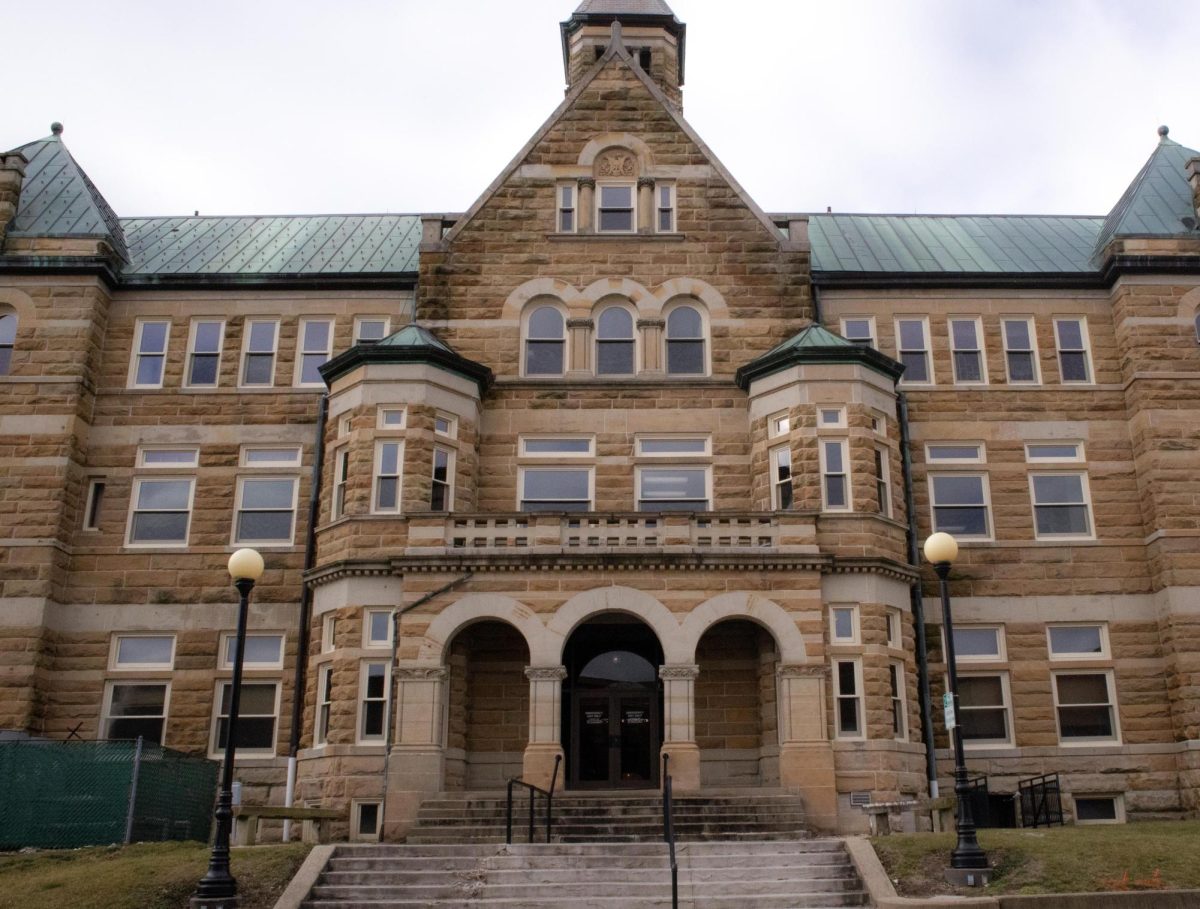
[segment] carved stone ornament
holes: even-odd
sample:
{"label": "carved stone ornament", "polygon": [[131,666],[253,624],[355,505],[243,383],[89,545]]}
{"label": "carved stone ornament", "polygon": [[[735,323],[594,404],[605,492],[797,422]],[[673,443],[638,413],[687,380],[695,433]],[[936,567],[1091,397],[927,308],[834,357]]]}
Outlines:
{"label": "carved stone ornament", "polygon": [[526,667],[525,672],[526,677],[531,681],[560,681],[566,678],[567,672],[564,666],[554,666],[552,667]]}
{"label": "carved stone ornament", "polygon": [[637,165],[634,156],[628,152],[618,151],[611,151],[603,154],[598,160],[596,166],[596,173],[598,177],[624,177],[631,178],[637,175]]}
{"label": "carved stone ornament", "polygon": [[826,675],[826,667],[822,664],[780,664],[777,669],[778,676],[782,678],[815,677],[822,677]]}
{"label": "carved stone ornament", "polygon": [[664,665],[659,668],[659,677],[664,680],[693,680],[698,677],[700,670],[698,665]]}
{"label": "carved stone ornament", "polygon": [[395,667],[394,672],[395,678],[401,681],[432,681],[444,679],[448,674],[448,669],[443,666],[425,666],[421,667]]}

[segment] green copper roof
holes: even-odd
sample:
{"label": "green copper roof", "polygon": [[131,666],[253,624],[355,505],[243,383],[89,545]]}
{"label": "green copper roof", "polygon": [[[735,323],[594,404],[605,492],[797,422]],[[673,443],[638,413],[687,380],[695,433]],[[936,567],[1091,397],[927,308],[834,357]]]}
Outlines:
{"label": "green copper roof", "polygon": [[10,236],[27,237],[86,237],[106,240],[122,258],[128,258],[123,230],[118,218],[97,188],[71,155],[61,140],[62,125],[54,123],[51,136],[27,144],[14,150],[23,154],[28,161],[16,215],[8,231]]}
{"label": "green copper roof", "polygon": [[796,365],[829,364],[858,364],[895,380],[903,373],[904,365],[868,346],[852,342],[814,322],[771,350],[739,368],[734,379],[743,390],[748,390],[752,382]]}
{"label": "green copper roof", "polygon": [[798,350],[810,348],[822,348],[844,346],[854,346],[852,342],[835,333],[828,330],[822,326],[814,323],[805,328],[764,355],[767,356],[787,350]]}
{"label": "green copper roof", "polygon": [[492,371],[482,364],[464,357],[456,352],[427,329],[412,323],[375,343],[359,343],[329,360],[318,369],[329,386],[339,377],[361,366],[372,363],[385,364],[418,363],[435,366],[473,381],[481,395],[494,379]]}
{"label": "green copper roof", "polygon": [[1164,126],[1160,131],[1160,141],[1148,160],[1105,220],[1094,247],[1094,255],[1098,257],[1113,239],[1120,237],[1172,236],[1189,234],[1195,236],[1196,209],[1185,169],[1188,160],[1200,154],[1167,138],[1167,131]]}
{"label": "green copper roof", "polygon": [[430,331],[414,323],[411,323],[377,342],[374,346],[379,347],[430,347],[444,351],[454,353],[452,349],[438,338]]}

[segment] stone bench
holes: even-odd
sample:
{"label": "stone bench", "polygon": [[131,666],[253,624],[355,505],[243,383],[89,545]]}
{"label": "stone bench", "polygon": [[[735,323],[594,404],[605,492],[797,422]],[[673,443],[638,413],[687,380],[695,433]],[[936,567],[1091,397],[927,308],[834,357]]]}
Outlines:
{"label": "stone bench", "polygon": [[233,810],[234,815],[236,843],[240,846],[256,846],[259,821],[263,819],[298,820],[302,821],[302,841],[307,844],[317,844],[327,841],[329,821],[345,817],[345,812],[333,809],[329,809],[265,806],[236,806]]}

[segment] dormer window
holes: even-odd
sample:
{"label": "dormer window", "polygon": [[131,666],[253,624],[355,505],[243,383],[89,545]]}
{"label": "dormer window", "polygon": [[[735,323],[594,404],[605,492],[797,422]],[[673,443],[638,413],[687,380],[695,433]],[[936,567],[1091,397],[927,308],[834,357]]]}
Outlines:
{"label": "dormer window", "polygon": [[599,183],[597,187],[598,203],[597,225],[600,232],[630,233],[634,231],[636,222],[635,211],[636,200],[635,183]]}

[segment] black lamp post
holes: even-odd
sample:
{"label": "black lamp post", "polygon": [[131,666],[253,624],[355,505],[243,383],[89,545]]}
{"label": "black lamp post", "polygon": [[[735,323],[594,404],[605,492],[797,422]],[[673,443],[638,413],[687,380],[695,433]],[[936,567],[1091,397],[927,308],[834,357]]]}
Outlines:
{"label": "black lamp post", "polygon": [[948,577],[951,566],[958,553],[958,543],[949,533],[939,532],[931,535],[924,544],[924,554],[933,567],[939,579],[942,609],[944,650],[948,673],[948,693],[953,711],[947,710],[947,721],[952,716],[954,721],[950,732],[954,749],[955,767],[955,791],[957,803],[957,844],[951,854],[951,865],[946,875],[951,882],[976,886],[986,884],[989,870],[987,855],[978,843],[969,790],[961,727],[959,723],[959,700],[953,622],[948,587]]}
{"label": "black lamp post", "polygon": [[214,815],[217,823],[216,832],[208,870],[199,882],[190,902],[191,909],[238,909],[237,884],[230,871],[230,844],[232,821],[232,786],[243,667],[243,657],[250,592],[263,573],[264,563],[262,556],[254,549],[239,549],[229,558],[228,569],[240,597],[236,635],[235,654],[232,677],[221,784]]}

